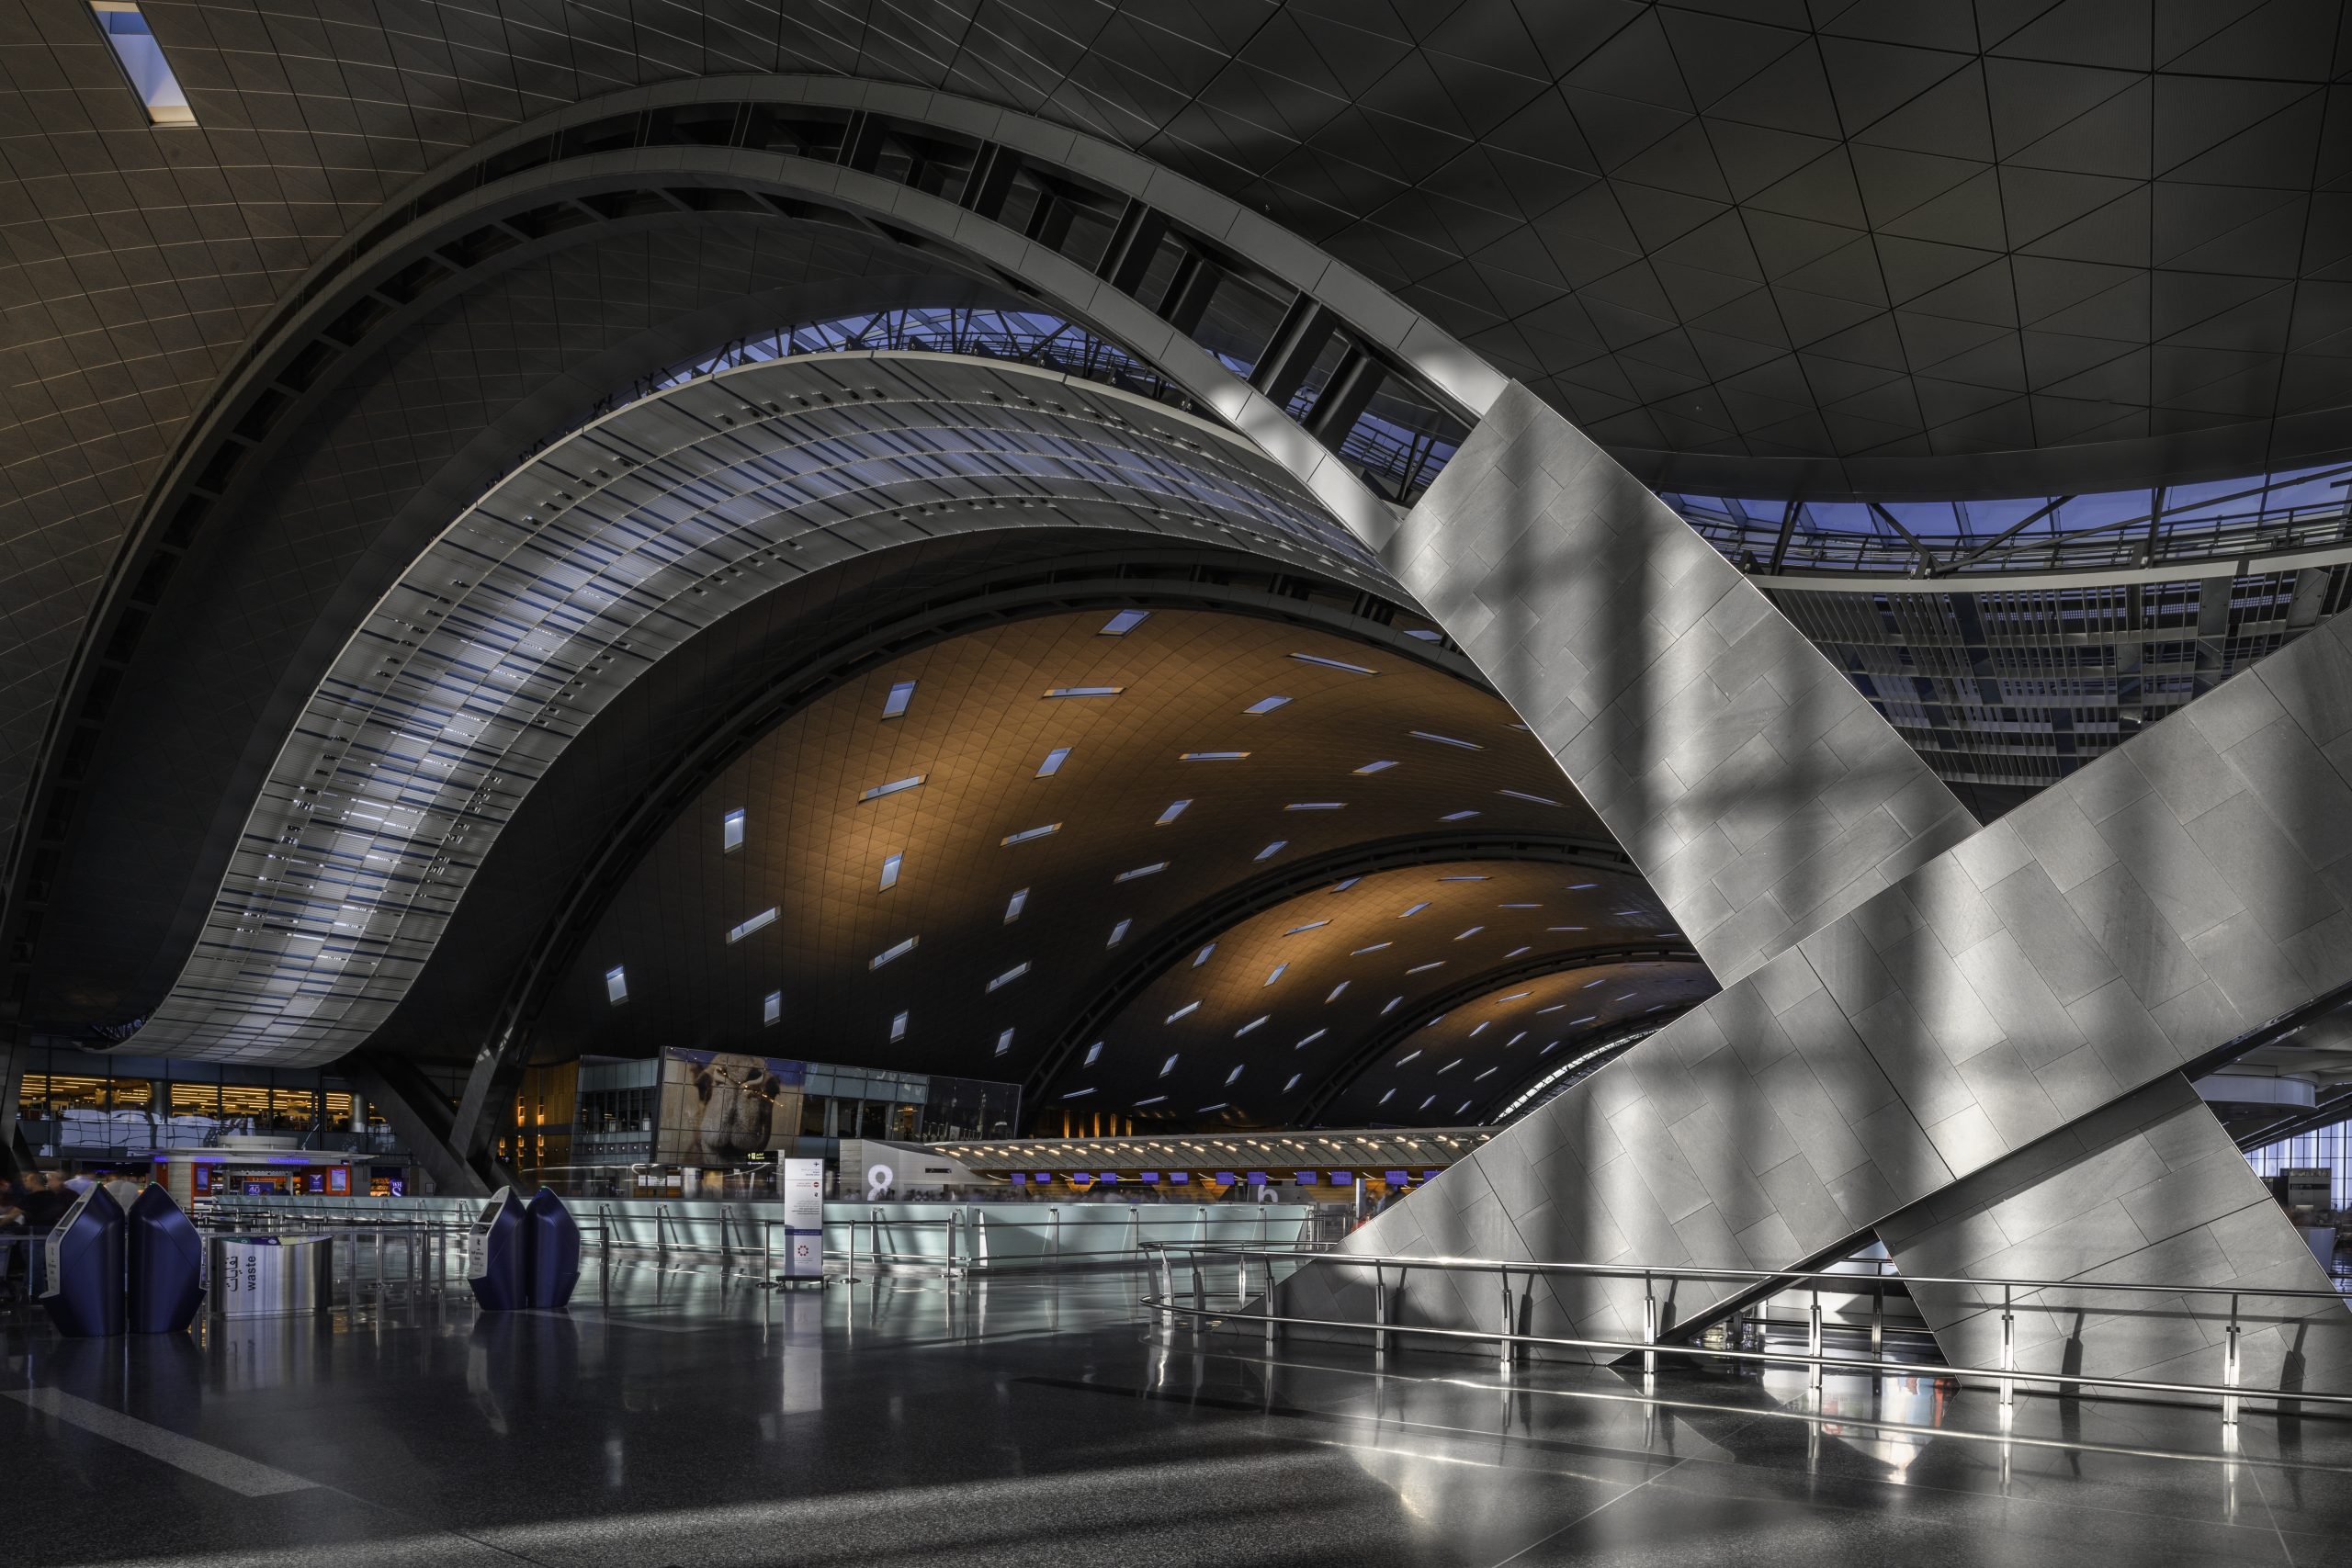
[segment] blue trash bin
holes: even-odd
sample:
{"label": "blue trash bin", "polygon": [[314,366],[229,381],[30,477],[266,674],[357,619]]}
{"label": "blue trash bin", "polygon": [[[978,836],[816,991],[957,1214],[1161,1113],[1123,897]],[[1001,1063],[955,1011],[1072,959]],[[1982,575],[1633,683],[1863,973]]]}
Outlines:
{"label": "blue trash bin", "polygon": [[118,1202],[100,1187],[92,1186],[61,1217],[45,1242],[45,1285],[40,1300],[57,1331],[70,1338],[119,1336],[125,1328],[125,1218]]}
{"label": "blue trash bin", "polygon": [[581,1265],[581,1232],[564,1201],[550,1190],[542,1187],[526,1207],[527,1244],[527,1304],[536,1308],[560,1309],[566,1305],[578,1281]]}
{"label": "blue trash bin", "polygon": [[186,1331],[197,1314],[202,1293],[202,1244],[190,1221],[163,1185],[149,1185],[133,1202],[126,1220],[126,1246],[128,1286],[127,1327],[133,1334],[169,1334]]}
{"label": "blue trash bin", "polygon": [[467,1279],[480,1303],[486,1309],[506,1311],[529,1305],[527,1286],[529,1231],[526,1212],[509,1189],[501,1189],[487,1200],[468,1239]]}

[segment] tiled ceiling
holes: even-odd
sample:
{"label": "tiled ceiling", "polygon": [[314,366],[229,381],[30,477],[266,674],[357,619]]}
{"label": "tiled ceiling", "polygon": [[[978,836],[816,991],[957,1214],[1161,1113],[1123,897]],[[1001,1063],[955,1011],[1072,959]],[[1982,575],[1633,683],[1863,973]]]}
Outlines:
{"label": "tiled ceiling", "polygon": [[[822,698],[772,730],[686,807],[614,899],[536,1027],[541,1053],[634,1055],[670,1044],[1021,1080],[1041,1066],[1073,1019],[1165,932],[1232,889],[1317,855],[1467,830],[1587,839],[1606,847],[1598,821],[1557,783],[1556,769],[1495,696],[1396,648],[1216,611],[1159,610],[1117,637],[1103,611],[1046,615],[932,644]],[[1066,1063],[1041,1101],[1196,1124],[1283,1122],[1389,1015],[1402,1024],[1423,999],[1504,962],[1572,964],[1586,948],[1671,941],[1655,897],[1630,873],[1585,872],[1554,862],[1488,861],[1374,873],[1339,892],[1318,886],[1190,943],[1101,1031],[1116,1050]],[[1351,955],[1368,922],[1403,936],[1394,952]],[[1645,980],[1645,1001],[1690,1001],[1713,987],[1694,963],[1701,992]],[[1183,1055],[1180,1105],[1154,1084],[1169,1053]],[[1329,919],[1277,955],[1282,928]],[[742,810],[741,845],[729,849],[727,818]],[[628,1001],[611,1002],[612,969],[623,971]],[[1117,688],[1099,696],[1049,697],[1070,688]],[[891,716],[892,690],[910,681],[903,713]],[[1331,1032],[1302,1054],[1297,1043],[1318,1025]],[[1204,1006],[1166,1027],[1188,998]]]}

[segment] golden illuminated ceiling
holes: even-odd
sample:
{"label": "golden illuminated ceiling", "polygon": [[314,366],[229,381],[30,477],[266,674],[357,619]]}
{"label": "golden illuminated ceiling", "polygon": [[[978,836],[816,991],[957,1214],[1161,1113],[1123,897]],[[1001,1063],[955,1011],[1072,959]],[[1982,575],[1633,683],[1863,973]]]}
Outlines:
{"label": "golden illuminated ceiling", "polygon": [[[1443,648],[1367,620],[1350,636],[1253,615],[1162,606],[1137,619],[1109,610],[1051,613],[926,644],[833,689],[771,729],[680,813],[594,928],[538,1023],[541,1055],[635,1054],[673,1044],[1018,1080],[1031,1077],[1035,1111],[1075,1094],[1091,1108],[1221,1121],[1200,1108],[1223,1100],[1245,1121],[1279,1122],[1385,1027],[1489,970],[1593,949],[1679,944],[1592,816],[1509,711]],[[1468,835],[1537,844],[1532,862],[1506,848],[1471,864],[1373,871],[1337,894],[1282,877],[1361,851]],[[1204,908],[1261,882],[1276,891],[1203,939],[1165,973],[1134,971]],[[1095,1063],[1068,1031],[1105,994],[1121,998]],[[1320,1025],[1312,1080],[1265,1059]],[[1197,1025],[1165,1025],[1170,994],[1202,985]],[[1351,957],[1384,921],[1408,938],[1392,951]],[[1169,1051],[1187,1055],[1180,1084],[1153,1088]],[[1276,928],[1317,919],[1333,923],[1291,939]],[[1242,1035],[1249,1007],[1282,1014]],[[1446,951],[1400,963],[1442,936]]]}

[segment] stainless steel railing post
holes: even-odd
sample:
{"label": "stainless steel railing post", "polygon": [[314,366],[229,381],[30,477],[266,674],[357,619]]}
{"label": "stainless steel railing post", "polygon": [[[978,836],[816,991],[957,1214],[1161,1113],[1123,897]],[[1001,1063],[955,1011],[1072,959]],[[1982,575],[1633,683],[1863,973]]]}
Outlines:
{"label": "stainless steel railing post", "polygon": [[1502,1313],[1501,1335],[1498,1342],[1499,1372],[1507,1378],[1513,1371],[1515,1348],[1511,1337],[1516,1332],[1516,1322],[1508,1270],[1499,1271]]}
{"label": "stainless steel railing post", "polygon": [[[2233,1390],[2239,1385],[2241,1374],[2241,1333],[2238,1320],[2240,1299],[2234,1292],[2231,1299],[2231,1318],[2227,1328],[2224,1352],[2222,1383]],[[2222,1402],[2222,1423],[2225,1428],[2233,1428],[2238,1425],[2239,1399],[2235,1393],[2224,1395]]]}
{"label": "stainless steel railing post", "polygon": [[[1659,1330],[1658,1309],[1653,1279],[1646,1273],[1644,1278],[1645,1293],[1643,1335],[1645,1342],[1655,1345],[1657,1340]],[[1654,1350],[1645,1353],[1643,1360],[1645,1376],[1655,1376],[1657,1359]]]}
{"label": "stainless steel railing post", "polygon": [[[1274,1273],[1274,1260],[1270,1258],[1265,1260],[1267,1272],[1267,1284],[1264,1298],[1263,1314],[1265,1318],[1263,1328],[1263,1343],[1265,1350],[1270,1354],[1275,1349],[1279,1337],[1278,1315],[1279,1312],[1278,1300],[1279,1285]],[[1245,1280],[1244,1293],[1246,1298],[1246,1273],[1247,1260],[1245,1256],[1244,1262]]]}
{"label": "stainless steel railing post", "polygon": [[[2003,1371],[2013,1371],[2015,1367],[2015,1325],[2011,1298],[2011,1288],[2005,1284],[2003,1288],[2003,1311],[2001,1319],[2000,1366]],[[1999,1383],[1998,1405],[2006,1411],[2013,1406],[2014,1382],[2004,1377]]]}
{"label": "stainless steel railing post", "polygon": [[1388,1331],[1389,1311],[1388,1287],[1383,1265],[1374,1264],[1374,1301],[1375,1331],[1373,1338],[1376,1363],[1385,1366],[1390,1345],[1391,1336]]}
{"label": "stainless steel railing post", "polygon": [[1809,1318],[1808,1353],[1811,1358],[1807,1386],[1817,1393],[1823,1386],[1824,1328],[1819,1289],[1816,1285],[1812,1293]]}

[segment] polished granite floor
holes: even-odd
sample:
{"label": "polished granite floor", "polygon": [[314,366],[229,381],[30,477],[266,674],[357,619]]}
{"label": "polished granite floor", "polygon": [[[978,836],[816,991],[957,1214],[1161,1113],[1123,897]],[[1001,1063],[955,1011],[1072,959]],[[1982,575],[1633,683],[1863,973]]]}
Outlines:
{"label": "polished granite floor", "polygon": [[1132,1277],[914,1280],[784,1293],[704,1273],[630,1268],[587,1282],[570,1314],[480,1316],[464,1298],[424,1293],[315,1323],[221,1327],[167,1341],[62,1342],[36,1321],[0,1318],[0,1466],[8,1522],[0,1563],[367,1568],[773,1568],[845,1564],[1859,1564],[2352,1563],[2352,1422],[2251,1416],[2228,1450],[2212,1412],[2021,1397],[2005,1441],[1990,1394],[1952,1393],[1928,1381],[1836,1381],[1816,1401],[1798,1385],[1663,1372],[1652,1386],[1610,1370],[1545,1368],[1506,1382],[1481,1358],[1404,1356],[1382,1377],[1353,1351],[1157,1327],[1138,1307]]}

